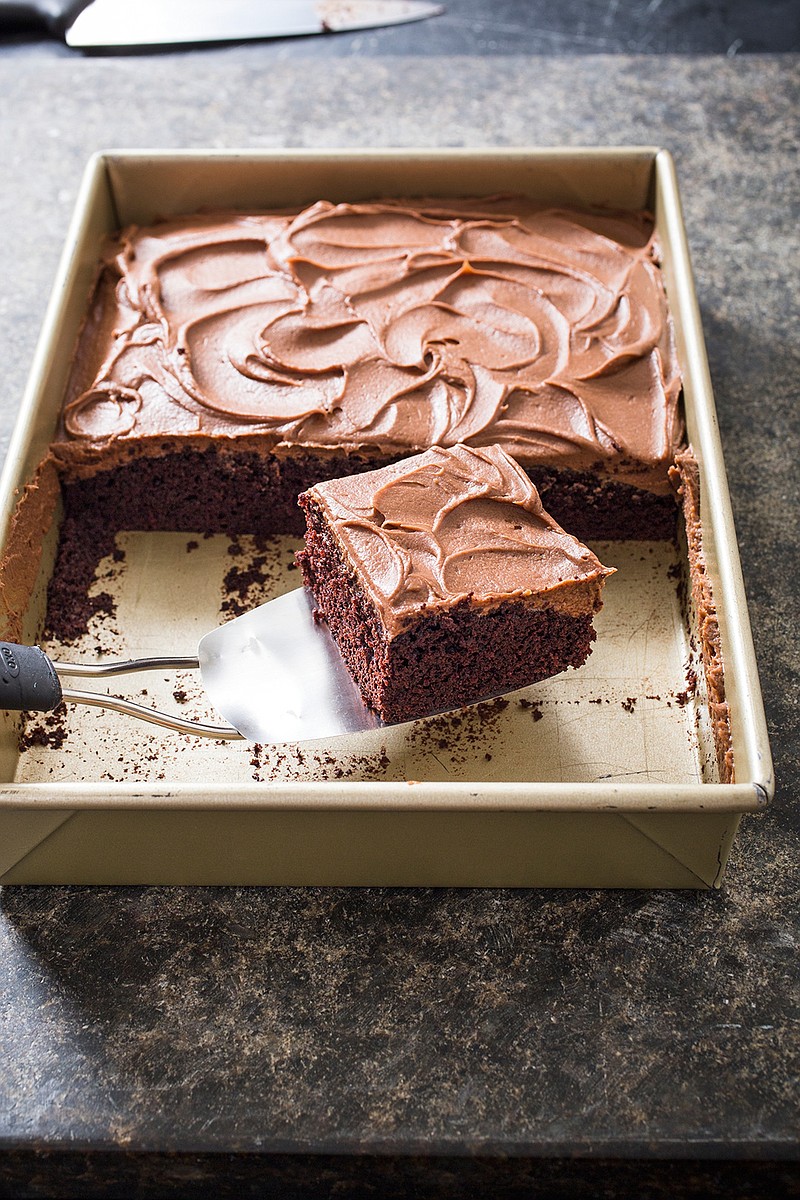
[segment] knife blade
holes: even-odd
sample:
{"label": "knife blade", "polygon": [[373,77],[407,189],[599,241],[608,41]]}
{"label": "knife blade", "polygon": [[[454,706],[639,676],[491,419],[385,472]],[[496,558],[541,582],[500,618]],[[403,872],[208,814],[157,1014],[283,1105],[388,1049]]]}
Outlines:
{"label": "knife blade", "polygon": [[415,21],[440,14],[443,7],[428,0],[28,0],[0,0],[0,33],[23,30],[43,32],[66,41],[69,46],[84,49],[107,49],[245,41],[323,33],[343,32]]}

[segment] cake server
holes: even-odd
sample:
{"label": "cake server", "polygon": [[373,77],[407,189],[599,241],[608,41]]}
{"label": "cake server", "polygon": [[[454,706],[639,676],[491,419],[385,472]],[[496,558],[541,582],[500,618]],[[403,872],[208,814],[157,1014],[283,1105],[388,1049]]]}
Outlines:
{"label": "cake server", "polygon": [[404,23],[440,14],[443,8],[426,0],[135,0],[13,0],[0,0],[0,33],[25,31],[46,34],[64,40],[71,47],[86,49],[129,48],[255,40],[311,34],[341,32]]}
{"label": "cake server", "polygon": [[[177,731],[220,740],[244,739],[269,743],[308,741],[382,727],[382,721],[365,705],[326,626],[314,620],[312,595],[303,587],[276,598],[207,633],[199,642],[196,657],[153,657],[93,664],[55,662],[40,648],[0,642],[0,709],[48,712],[64,701],[109,709]],[[199,669],[205,691],[214,709],[231,724],[218,727],[164,713],[129,700],[97,692],[62,687],[61,677],[102,679],[141,671]]]}

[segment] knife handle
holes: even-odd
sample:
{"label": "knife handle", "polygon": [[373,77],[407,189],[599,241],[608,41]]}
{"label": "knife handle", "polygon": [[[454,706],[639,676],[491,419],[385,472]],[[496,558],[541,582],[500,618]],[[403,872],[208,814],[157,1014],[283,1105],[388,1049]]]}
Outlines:
{"label": "knife handle", "polygon": [[45,32],[61,38],[80,11],[87,7],[91,0],[32,0],[26,3],[19,0],[0,0],[0,31],[4,34],[12,32]]}

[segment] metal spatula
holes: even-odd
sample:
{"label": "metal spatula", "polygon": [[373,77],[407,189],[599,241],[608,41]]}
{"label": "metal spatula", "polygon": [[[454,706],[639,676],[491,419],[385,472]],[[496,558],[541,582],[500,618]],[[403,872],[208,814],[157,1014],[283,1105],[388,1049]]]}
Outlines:
{"label": "metal spatula", "polygon": [[[357,687],[348,672],[326,626],[313,620],[313,597],[302,587],[271,601],[207,633],[199,643],[196,657],[155,657],[96,664],[72,664],[53,661],[39,648],[0,642],[0,708],[51,712],[62,700],[110,709],[177,731],[222,740],[244,739],[269,743],[308,741],[381,727],[382,721],[365,706]],[[61,687],[61,677],[102,678],[145,671],[199,669],[205,691],[215,710],[231,723],[227,726],[214,726],[170,715],[119,697]]]}

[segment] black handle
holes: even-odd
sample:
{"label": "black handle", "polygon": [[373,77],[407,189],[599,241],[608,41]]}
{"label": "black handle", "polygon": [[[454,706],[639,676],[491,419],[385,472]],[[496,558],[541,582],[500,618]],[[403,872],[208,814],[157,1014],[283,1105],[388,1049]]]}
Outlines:
{"label": "black handle", "polygon": [[51,660],[39,647],[30,647],[7,642],[0,642],[0,709],[17,711],[26,710],[41,712],[51,711],[61,702],[62,696],[61,684]]}
{"label": "black handle", "polygon": [[45,31],[57,37],[63,37],[67,29],[82,10],[88,6],[91,0],[31,0],[27,3],[16,0],[0,0],[0,33],[5,34],[13,32],[40,32]]}

